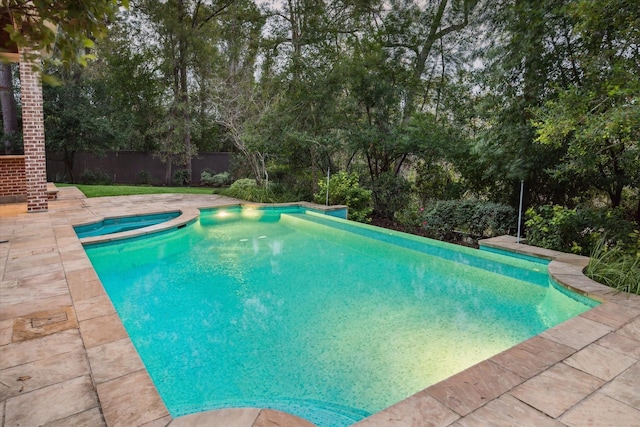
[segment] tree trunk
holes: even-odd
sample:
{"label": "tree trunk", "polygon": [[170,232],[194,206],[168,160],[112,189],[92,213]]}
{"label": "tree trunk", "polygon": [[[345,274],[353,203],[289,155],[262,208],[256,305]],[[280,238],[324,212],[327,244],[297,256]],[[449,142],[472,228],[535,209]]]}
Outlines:
{"label": "tree trunk", "polygon": [[3,142],[4,152],[7,154],[11,154],[10,152],[12,148],[12,140],[11,135],[14,135],[18,133],[18,129],[17,110],[16,103],[13,91],[13,84],[11,64],[0,63],[0,98],[3,121],[3,130],[5,135],[7,136]]}
{"label": "tree trunk", "polygon": [[171,185],[172,165],[172,161],[170,157],[166,162],[165,173],[164,181],[167,186]]}

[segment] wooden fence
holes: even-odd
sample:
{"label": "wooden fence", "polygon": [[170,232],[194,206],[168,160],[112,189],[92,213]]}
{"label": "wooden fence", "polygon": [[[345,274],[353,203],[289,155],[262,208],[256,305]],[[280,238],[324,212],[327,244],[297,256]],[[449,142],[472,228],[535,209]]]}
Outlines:
{"label": "wooden fence", "polygon": [[[47,180],[51,182],[70,182],[72,173],[75,182],[81,182],[83,177],[87,177],[91,175],[107,177],[113,184],[148,184],[161,185],[165,183],[166,164],[162,163],[158,158],[149,153],[128,151],[120,151],[116,152],[108,152],[101,156],[84,152],[77,152],[74,157],[73,169],[70,173],[63,160],[63,155],[47,154]],[[206,169],[219,173],[229,171],[232,153],[199,153],[197,157],[192,159],[192,184],[199,184],[201,172]],[[184,169],[184,165],[173,164],[172,169],[172,174],[177,170]]]}

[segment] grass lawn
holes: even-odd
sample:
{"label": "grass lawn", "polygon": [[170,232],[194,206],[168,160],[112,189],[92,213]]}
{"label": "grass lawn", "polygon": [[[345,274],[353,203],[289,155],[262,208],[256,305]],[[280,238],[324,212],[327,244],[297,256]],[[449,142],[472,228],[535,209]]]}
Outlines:
{"label": "grass lawn", "polygon": [[75,186],[89,198],[95,197],[118,196],[148,194],[174,193],[185,194],[213,194],[213,189],[204,187],[163,187],[141,186],[107,185],[92,185],[70,184],[60,184],[56,183],[56,187]]}

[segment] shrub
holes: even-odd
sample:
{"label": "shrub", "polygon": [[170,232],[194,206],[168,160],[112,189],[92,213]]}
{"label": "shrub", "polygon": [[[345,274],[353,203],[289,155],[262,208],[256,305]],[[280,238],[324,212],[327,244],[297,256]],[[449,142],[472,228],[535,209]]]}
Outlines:
{"label": "shrub", "polygon": [[141,170],[138,174],[138,183],[145,185],[147,185],[151,184],[151,175],[148,171],[144,170]]}
{"label": "shrub", "polygon": [[243,178],[236,181],[227,189],[223,190],[223,194],[227,196],[258,203],[275,203],[277,201],[273,193],[269,187],[258,186],[255,179]]}
{"label": "shrub", "polygon": [[634,229],[634,224],[624,219],[623,213],[621,209],[593,208],[583,208],[569,209],[556,205],[546,205],[533,209],[528,209],[526,213],[526,237],[529,244],[549,249],[585,255],[589,255],[597,246],[599,241],[606,237],[606,242],[607,247],[634,245],[631,236]]}
{"label": "shrub", "polygon": [[491,237],[509,233],[516,224],[516,213],[512,207],[501,204],[473,199],[466,199],[462,200],[440,200],[422,212],[422,225],[431,237],[452,241],[458,240],[462,236],[472,237],[473,239]]}
{"label": "shrub", "polygon": [[230,176],[228,172],[223,172],[218,174],[208,169],[206,169],[201,172],[200,180],[203,185],[208,186],[217,187],[221,187],[227,184],[230,180]]}
{"label": "shrub", "polygon": [[[372,191],[360,187],[358,175],[354,172],[350,173],[340,172],[331,176],[329,180],[329,205],[336,205],[341,204],[349,207],[349,218],[355,221],[362,222],[370,222],[369,216],[373,210],[372,205]],[[319,190],[314,195],[314,201],[320,204],[324,204],[326,200],[327,183],[324,179],[318,182]]]}
{"label": "shrub", "polygon": [[110,176],[105,172],[101,170],[98,169],[94,170],[85,170],[80,176],[78,180],[79,184],[96,185],[108,185],[112,184],[112,180]]}
{"label": "shrub", "polygon": [[585,270],[585,274],[592,279],[606,285],[619,291],[634,293],[640,295],[640,250],[640,242],[639,233],[631,233],[635,236],[636,242],[636,252],[630,251],[625,251],[623,246],[616,246],[612,248],[607,245],[605,238],[601,238],[597,243],[592,251],[589,263]]}
{"label": "shrub", "polygon": [[404,210],[410,202],[411,186],[407,180],[402,177],[396,176],[392,173],[382,173],[373,184],[374,206],[374,210],[380,215],[386,218],[393,218],[395,213]]}
{"label": "shrub", "polygon": [[189,171],[185,169],[179,169],[174,172],[173,177],[173,183],[178,186],[188,186],[191,182],[191,175]]}

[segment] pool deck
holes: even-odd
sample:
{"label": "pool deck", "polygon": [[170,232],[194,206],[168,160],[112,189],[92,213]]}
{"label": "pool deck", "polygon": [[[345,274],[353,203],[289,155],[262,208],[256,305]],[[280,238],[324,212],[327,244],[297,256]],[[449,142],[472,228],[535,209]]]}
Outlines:
{"label": "pool deck", "polygon": [[[213,195],[152,195],[87,199],[74,187],[59,188],[58,201],[50,201],[48,213],[27,214],[25,205],[0,205],[0,426],[148,426],[301,427],[313,424],[281,412],[257,408],[230,409],[208,412],[172,419],[149,377],[71,226],[108,217],[182,210],[187,220],[197,213],[197,209],[237,203],[241,201]],[[581,273],[587,258],[545,250],[517,243],[508,236],[483,241],[484,245],[552,258],[548,269],[558,282],[604,302],[597,307],[424,390],[356,424],[360,427],[397,426],[640,426],[640,296],[621,294],[588,279]]]}

